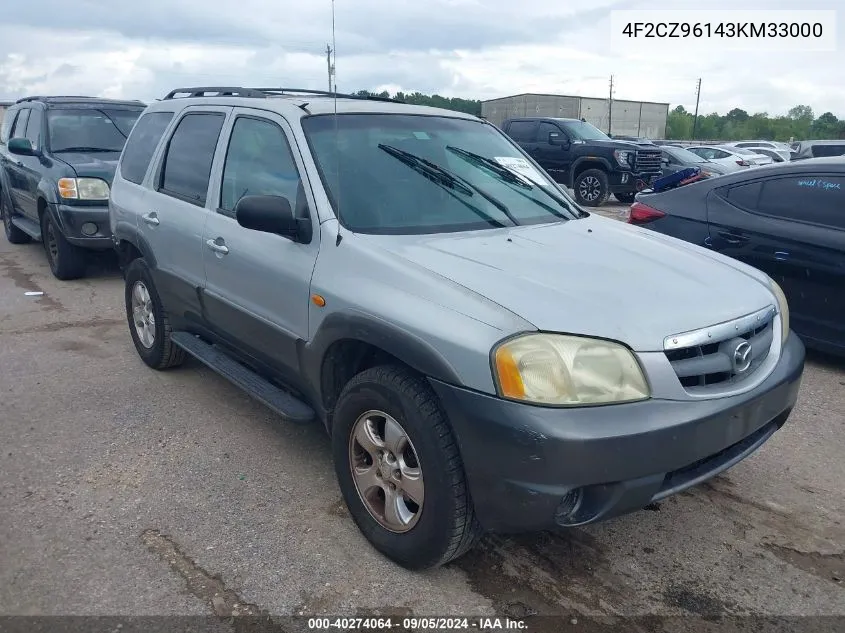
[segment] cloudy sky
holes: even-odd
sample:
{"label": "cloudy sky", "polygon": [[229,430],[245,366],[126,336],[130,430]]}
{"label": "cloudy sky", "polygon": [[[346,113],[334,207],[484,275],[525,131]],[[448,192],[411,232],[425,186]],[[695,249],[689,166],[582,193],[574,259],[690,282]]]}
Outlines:
{"label": "cloudy sky", "polygon": [[[845,119],[845,4],[837,17],[837,52],[732,51],[715,44],[707,50],[674,48],[646,53],[611,46],[611,10],[707,7],[718,21],[721,9],[758,9],[762,21],[771,9],[836,9],[842,0],[708,0],[704,3],[687,0],[336,0],[337,85],[340,91],[365,89],[414,91],[486,99],[529,91],[605,97],[611,73],[615,76],[615,98],[667,102],[694,108],[696,78],[702,78],[701,112],[726,112],[734,107],[783,115],[794,104],[809,104],[818,115],[827,110]],[[28,94],[85,94],[153,100],[174,87],[213,84],[327,88],[326,46],[331,40],[331,0],[22,0],[0,17],[0,101]]]}

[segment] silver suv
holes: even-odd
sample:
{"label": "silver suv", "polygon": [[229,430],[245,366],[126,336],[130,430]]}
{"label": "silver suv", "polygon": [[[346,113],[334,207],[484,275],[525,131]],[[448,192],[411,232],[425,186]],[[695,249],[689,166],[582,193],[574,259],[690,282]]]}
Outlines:
{"label": "silver suv", "polygon": [[405,567],[419,569],[442,564],[466,552],[484,531],[517,532],[583,525],[632,511],[714,476],[755,451],[784,424],[795,403],[804,365],[804,346],[788,327],[788,308],[782,291],[767,275],[738,262],[669,237],[584,212],[531,158],[494,126],[471,115],[380,100],[284,89],[193,88],[174,91],[145,109],[126,143],[111,190],[109,220],[125,277],[125,302],[130,334],[140,357],[155,370],[172,367],[191,354],[292,422],[320,421],[331,436],[337,480],[352,517],[375,548]]}

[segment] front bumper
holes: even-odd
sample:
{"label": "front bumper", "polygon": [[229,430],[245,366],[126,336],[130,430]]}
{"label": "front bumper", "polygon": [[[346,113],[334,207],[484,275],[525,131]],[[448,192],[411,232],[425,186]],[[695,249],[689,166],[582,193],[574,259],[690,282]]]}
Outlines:
{"label": "front bumper", "polygon": [[662,172],[636,172],[619,170],[609,174],[609,189],[610,193],[634,193],[650,186],[654,180],[660,177]]}
{"label": "front bumper", "polygon": [[[58,219],[65,238],[72,244],[85,248],[104,250],[113,248],[109,218],[109,211],[107,202],[101,205],[93,206],[76,206],[60,204],[52,204],[50,209]],[[84,232],[82,227],[87,224],[92,224],[96,226],[96,230],[88,234]]]}
{"label": "front bumper", "polygon": [[451,421],[458,442],[477,516],[485,530],[500,532],[520,532],[583,525],[627,513],[713,477],[751,454],[785,423],[796,401],[804,366],[805,350],[799,338],[791,332],[772,375],[754,389],[743,394],[715,399],[690,401],[650,400],[636,403],[565,409],[533,406],[505,400],[430,380]]}

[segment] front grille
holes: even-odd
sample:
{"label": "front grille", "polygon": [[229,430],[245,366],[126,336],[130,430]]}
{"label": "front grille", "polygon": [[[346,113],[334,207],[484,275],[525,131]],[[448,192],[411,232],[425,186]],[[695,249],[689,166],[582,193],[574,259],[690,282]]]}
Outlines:
{"label": "front grille", "polygon": [[646,150],[637,150],[635,164],[637,171],[660,171],[661,165],[662,155],[660,151]]}
{"label": "front grille", "polygon": [[742,382],[754,374],[768,356],[774,336],[774,308],[769,309],[739,320],[696,332],[669,338],[664,352],[684,388],[689,392],[705,392],[710,388],[723,387]]}

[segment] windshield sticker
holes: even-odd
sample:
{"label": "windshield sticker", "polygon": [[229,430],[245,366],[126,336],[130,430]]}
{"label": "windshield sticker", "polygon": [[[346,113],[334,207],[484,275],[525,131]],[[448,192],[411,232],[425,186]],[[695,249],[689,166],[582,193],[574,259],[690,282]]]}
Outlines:
{"label": "windshield sticker", "polygon": [[821,179],[804,179],[798,181],[798,186],[803,187],[818,188],[826,190],[841,190],[841,183],[832,182]]}
{"label": "windshield sticker", "polygon": [[517,173],[528,178],[541,185],[545,185],[545,180],[541,174],[525,159],[521,157],[494,157],[494,160],[503,166],[508,168]]}
{"label": "windshield sticker", "polygon": [[425,132],[413,132],[413,134],[417,140],[430,140],[430,136]]}

